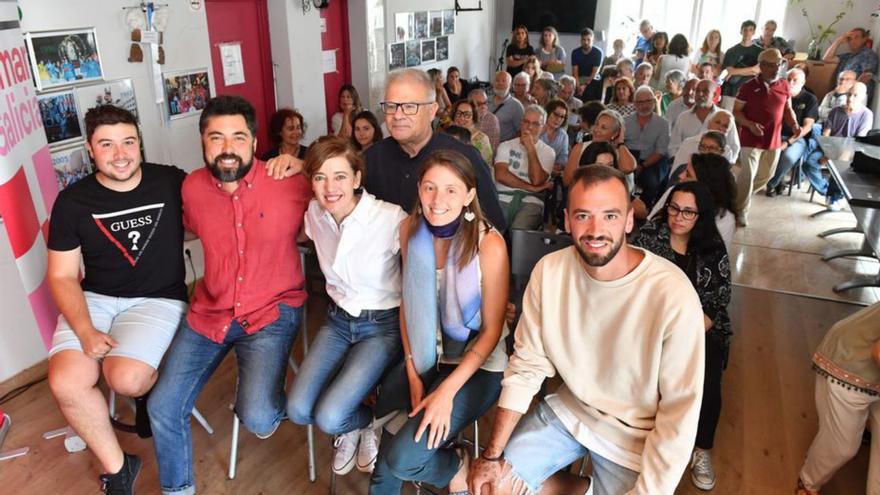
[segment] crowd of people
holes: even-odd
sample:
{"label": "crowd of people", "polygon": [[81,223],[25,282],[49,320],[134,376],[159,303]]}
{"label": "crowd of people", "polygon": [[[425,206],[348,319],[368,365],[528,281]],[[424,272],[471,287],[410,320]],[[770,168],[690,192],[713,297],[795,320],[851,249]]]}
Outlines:
{"label": "crowd of people", "polygon": [[[644,20],[632,55],[616,40],[609,58],[593,42],[593,30],[585,29],[569,61],[553,27],[544,28],[538,48],[531,47],[525,27],[515,27],[505,70],[495,73],[490,90],[471,86],[454,66],[445,73],[403,68],[388,74],[379,118],[364,107],[354,86],[343,85],[329,134],[305,145],[307,125],[299,111],[281,108],[268,123],[273,147],[257,160],[255,108],[241,97],[217,96],[207,101],[199,122],[205,166],[187,175],[180,168],[141,162],[138,127],[132,113],[111,105],[91,109],[85,118],[87,143],[97,171],[59,194],[50,220],[48,269],[50,286],[61,314],[50,354],[49,385],[65,417],[100,461],[105,493],[131,493],[143,461],[121,450],[97,382],[102,374],[113,391],[136,399],[138,435],[153,436],[163,494],[196,493],[190,417],[196,398],[227,353],[234,350],[239,368],[235,410],[246,429],[266,439],[285,421],[314,425],[334,437],[333,472],[370,471],[369,494],[398,494],[406,481],[426,483],[457,493],[673,493],[687,468],[696,487],[711,491],[717,480],[712,453],[722,402],[722,376],[730,357],[730,245],[737,226],[746,227],[753,192],[775,195],[789,170],[800,160],[813,187],[836,205],[841,191],[820,173],[825,158],[814,136],[863,136],[874,122],[865,97],[878,63],[861,29],[841,35],[831,51],[846,42],[850,51],[839,55],[838,87],[820,99],[805,88],[805,68],[786,68],[794,54],[769,20],[756,40],[754,21],[743,22],[740,42],[724,51],[719,31],[711,30],[697,51],[681,33],[670,37]],[[329,299],[326,317],[294,381],[286,387],[287,358],[301,324],[307,295],[297,242],[312,241]],[[553,228],[574,244],[538,261],[518,308],[510,303],[509,231]],[[845,439],[824,422],[797,484],[801,494],[815,494],[852,451],[857,428],[851,424]],[[205,274],[187,298],[181,245],[185,236],[199,237],[205,252]],[[492,429],[478,458],[453,442],[457,434],[497,405]],[[588,454],[593,464],[589,479],[568,473],[564,468]],[[862,363],[860,388],[877,393],[877,371]],[[831,344],[813,360],[830,376],[838,370],[824,357],[839,350]],[[544,379],[559,376],[560,387],[547,394]],[[839,421],[837,410],[826,410],[819,420]],[[869,398],[853,419],[864,424]],[[868,346],[880,366],[880,349]],[[78,279],[81,258],[87,275]]]}

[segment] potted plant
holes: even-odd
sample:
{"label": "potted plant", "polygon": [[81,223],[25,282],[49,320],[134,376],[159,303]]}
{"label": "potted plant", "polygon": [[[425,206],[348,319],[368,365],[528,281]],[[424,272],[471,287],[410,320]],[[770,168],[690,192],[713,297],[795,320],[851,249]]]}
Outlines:
{"label": "potted plant", "polygon": [[[807,50],[809,60],[821,60],[827,41],[836,33],[834,26],[840,22],[846,14],[846,10],[852,10],[854,4],[853,0],[842,0],[840,3],[841,10],[836,15],[832,21],[826,25],[818,24],[814,27],[810,19],[809,14],[806,8],[802,8],[801,12],[807,23],[810,30],[810,41]],[[804,0],[790,0],[791,3],[796,3],[801,4]]]}

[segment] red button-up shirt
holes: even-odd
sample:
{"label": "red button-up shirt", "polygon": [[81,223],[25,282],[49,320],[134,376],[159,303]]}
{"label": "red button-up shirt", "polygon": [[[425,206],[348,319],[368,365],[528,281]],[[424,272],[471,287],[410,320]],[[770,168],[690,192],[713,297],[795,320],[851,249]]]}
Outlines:
{"label": "red button-up shirt", "polygon": [[745,127],[740,127],[739,131],[740,143],[742,147],[751,147],[769,150],[775,150],[781,146],[781,138],[782,122],[787,100],[790,96],[790,89],[787,80],[780,78],[767,85],[758,74],[739,88],[736,99],[745,102],[743,112],[748,119],[764,126],[763,136],[757,136]]}
{"label": "red button-up shirt", "polygon": [[222,190],[220,182],[205,167],[194,171],[185,179],[182,190],[184,226],[200,238],[204,250],[205,266],[204,279],[197,285],[187,316],[188,323],[196,332],[218,343],[222,343],[233,321],[238,322],[248,334],[255,333],[278,318],[280,302],[296,307],[303,305],[306,298],[304,277],[296,241],[311,194],[310,186],[302,173],[281,181],[267,176],[264,162],[255,159],[251,170],[238,184],[237,190],[231,194]]}

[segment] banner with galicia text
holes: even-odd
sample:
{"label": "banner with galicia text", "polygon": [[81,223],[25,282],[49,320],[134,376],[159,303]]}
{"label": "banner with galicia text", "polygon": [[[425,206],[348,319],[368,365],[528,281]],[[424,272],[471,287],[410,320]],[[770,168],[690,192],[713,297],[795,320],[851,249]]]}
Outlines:
{"label": "banner with galicia text", "polygon": [[58,312],[53,303],[46,280],[48,220],[52,205],[58,193],[58,187],[38,105],[30,66],[14,3],[3,2],[0,12],[0,217],[7,232],[20,277],[45,346],[49,348]]}

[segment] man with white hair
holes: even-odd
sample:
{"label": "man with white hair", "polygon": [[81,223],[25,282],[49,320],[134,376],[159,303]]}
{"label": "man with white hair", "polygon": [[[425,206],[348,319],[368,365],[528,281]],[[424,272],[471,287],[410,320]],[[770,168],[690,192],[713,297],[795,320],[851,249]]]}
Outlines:
{"label": "man with white hair", "polygon": [[550,174],[552,172],[556,154],[552,147],[538,139],[547,118],[546,112],[540,105],[530,105],[525,110],[521,123],[519,137],[501,143],[496,156],[494,171],[501,206],[506,218],[512,229],[532,230],[540,228],[543,217],[543,192],[551,187]]}
{"label": "man with white hair", "polygon": [[681,171],[680,166],[686,166],[692,154],[700,152],[699,147],[702,136],[709,131],[715,131],[725,135],[725,144],[724,149],[719,152],[732,164],[736,162],[740,149],[740,144],[733,117],[731,113],[723,109],[718,109],[706,119],[706,125],[700,133],[684,140],[679,147],[673,159],[669,178],[675,177]]}
{"label": "man with white hair", "polygon": [[578,117],[576,112],[583,104],[582,100],[574,96],[577,84],[575,79],[571,76],[566,74],[560,77],[559,81],[559,91],[557,96],[565,103],[569,111],[569,120],[568,125],[576,125]]}
{"label": "man with white hair", "polygon": [[718,110],[713,101],[716,86],[713,80],[699,80],[696,86],[694,94],[694,99],[695,103],[691,109],[683,112],[677,117],[675,121],[670,121],[672,124],[672,130],[669,145],[669,155],[673,156],[684,139],[700,134],[705,128],[705,122],[708,116]]}
{"label": "man with white hair", "polygon": [[834,90],[826,94],[823,98],[818,110],[818,116],[821,121],[825,120],[833,109],[846,103],[847,96],[857,78],[857,74],[851,70],[844,70],[839,73],[837,80],[838,83]]}
{"label": "man with white hair", "polygon": [[646,19],[641,21],[639,28],[640,34],[637,38],[635,47],[633,53],[637,64],[641,64],[644,60],[645,57],[651,48],[651,40],[655,33],[652,25],[650,21]]}
{"label": "man with white hair", "polygon": [[625,139],[625,144],[638,158],[638,162],[636,182],[642,189],[641,197],[645,204],[650,206],[664,187],[669,171],[669,160],[666,154],[669,146],[669,124],[667,120],[654,112],[656,104],[653,91],[649,86],[640,86],[635,93],[635,102],[636,112],[624,118],[626,134]]}
{"label": "man with white hair", "polygon": [[766,195],[771,197],[782,192],[782,181],[792,168],[815,149],[817,144],[812,134],[813,125],[818,119],[818,106],[816,97],[808,91],[804,90],[804,86],[806,79],[805,73],[799,69],[795,68],[788,71],[787,76],[791,93],[791,104],[797,119],[801,126],[801,132],[795,135],[787,125],[783,125],[782,136],[783,140],[779,162],[775,174],[766,187]]}
{"label": "man with white hair", "polygon": [[511,75],[505,71],[500,71],[495,74],[493,85],[493,91],[494,95],[489,102],[489,111],[497,117],[500,125],[500,139],[502,142],[512,139],[516,136],[518,130],[524,113],[523,105],[511,95],[510,91],[511,87]]}
{"label": "man with white hair", "polygon": [[529,74],[523,71],[518,73],[513,79],[513,97],[525,107],[536,102],[535,98],[530,94],[531,84],[532,82]]}
{"label": "man with white hair", "polygon": [[410,212],[418,200],[418,171],[422,163],[432,151],[439,149],[450,149],[460,153],[471,162],[477,179],[477,194],[482,209],[495,227],[503,231],[507,226],[498,204],[497,193],[489,169],[476,149],[442,133],[434,133],[431,124],[439,109],[436,99],[436,88],[426,72],[416,69],[400,69],[390,73],[386,81],[384,101],[380,102],[390,136],[371,146],[365,154],[365,162],[370,171],[365,180],[364,187],[377,198],[400,206]]}
{"label": "man with white hair", "polygon": [[736,200],[737,224],[742,227],[746,227],[752,194],[764,188],[773,176],[779,159],[781,143],[781,131],[783,119],[790,127],[794,136],[802,131],[791,106],[789,83],[778,76],[779,68],[784,61],[779,50],[770,48],[762,51],[758,57],[759,74],[742,85],[738,91],[733,113],[740,128],[740,140],[743,146],[739,159],[741,170],[737,182],[737,196]]}

